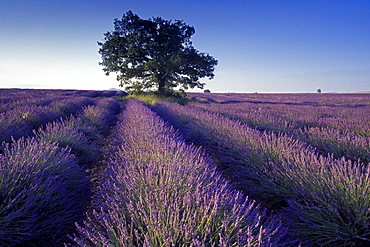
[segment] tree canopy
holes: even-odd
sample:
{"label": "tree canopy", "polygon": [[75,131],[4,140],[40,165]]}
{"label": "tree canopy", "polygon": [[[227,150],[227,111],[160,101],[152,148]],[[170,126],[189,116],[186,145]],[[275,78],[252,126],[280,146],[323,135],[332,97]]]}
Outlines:
{"label": "tree canopy", "polygon": [[172,90],[177,87],[184,89],[193,88],[197,87],[202,89],[206,85],[198,80],[201,78],[207,77],[212,80],[214,76],[214,69],[218,62],[211,56],[207,53],[197,51],[192,45],[190,38],[195,32],[194,28],[179,20],[172,21],[163,19],[158,17],[146,20],[142,19],[131,11],[127,11],[121,19],[114,19],[114,31],[109,31],[104,34],[104,42],[97,42],[100,47],[99,52],[103,60],[99,64],[103,66],[103,70],[107,76],[112,72],[117,73],[117,80],[122,88],[126,84],[126,90],[133,91],[140,91],[156,89],[161,93]]}

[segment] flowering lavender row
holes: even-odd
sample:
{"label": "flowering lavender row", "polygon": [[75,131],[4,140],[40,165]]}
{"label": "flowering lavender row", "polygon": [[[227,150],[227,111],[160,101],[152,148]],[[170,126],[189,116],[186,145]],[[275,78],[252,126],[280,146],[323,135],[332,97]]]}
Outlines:
{"label": "flowering lavender row", "polygon": [[102,135],[107,135],[111,127],[115,122],[115,112],[120,111],[120,107],[118,102],[112,99],[101,99],[96,103],[103,106],[85,106],[82,110],[76,117],[72,116],[68,118],[46,124],[45,128],[40,128],[36,131],[34,131],[34,135],[41,139],[50,141],[51,142],[56,142],[61,146],[70,148],[72,153],[78,157],[80,163],[89,164],[96,158],[99,153],[97,143],[102,137]]}
{"label": "flowering lavender row", "polygon": [[85,96],[86,92],[81,90],[60,90],[30,89],[0,89],[0,112],[2,112],[13,109],[20,106],[31,105],[42,106],[46,106],[52,102],[73,97],[78,97]]}
{"label": "flowering lavender row", "polygon": [[111,99],[100,99],[96,103],[103,106],[86,106],[77,116],[49,123],[45,127],[34,130],[35,138],[22,138],[9,144],[4,144],[3,149],[4,153],[0,155],[0,246],[59,246],[64,242],[68,241],[67,235],[75,230],[75,222],[82,222],[91,196],[89,180],[85,171],[86,167],[96,158],[99,151],[97,147],[97,141],[102,137],[103,131],[114,123],[106,121],[113,118],[114,112],[118,110],[119,103]]}
{"label": "flowering lavender row", "polygon": [[93,99],[93,98],[104,97],[102,98],[117,96],[124,96],[126,93],[122,91],[102,91],[80,90],[60,90],[38,89],[0,89],[0,113],[14,109],[18,107],[34,105],[32,106],[47,106],[52,103],[56,101],[65,100],[69,98],[74,98],[85,97]]}
{"label": "flowering lavender row", "polygon": [[114,96],[125,95],[126,93],[122,91],[113,91],[109,90],[107,91],[81,90],[73,90],[51,89],[19,89],[13,88],[15,89],[0,89],[0,103],[4,103],[8,101],[15,101],[23,99],[32,99],[38,101],[38,99],[46,97],[56,98],[57,97],[66,97],[73,96],[80,97],[78,96],[95,97],[110,97]]}
{"label": "flowering lavender row", "polygon": [[[210,104],[201,104],[195,103],[194,106],[208,108],[225,114],[229,113],[230,117],[236,114],[251,126],[268,130],[279,131],[310,127],[325,127],[338,129],[345,131],[349,129],[357,134],[370,136],[370,120],[369,113],[370,101],[370,94],[286,94],[268,94],[264,95],[258,94],[215,94],[207,94],[207,101],[216,102]],[[200,97],[199,94],[188,94],[194,96]],[[220,105],[218,102],[225,103]]]}
{"label": "flowering lavender row", "polygon": [[96,106],[103,108],[106,112],[105,111],[103,115],[103,112],[89,111],[86,110],[84,113],[84,117],[83,118],[91,123],[91,124],[95,124],[99,130],[100,131],[101,131],[103,135],[107,135],[110,129],[110,128],[116,121],[115,115],[121,112],[121,107],[119,103],[115,100],[111,98],[102,98],[95,101]]}
{"label": "flowering lavender row", "polygon": [[0,89],[0,112],[3,112],[21,106],[33,104],[39,106],[44,106],[55,100],[64,99],[69,97],[65,91],[61,90],[38,90],[16,89]]}
{"label": "flowering lavender row", "polygon": [[[4,142],[11,142],[13,138],[16,140],[24,136],[32,136],[38,128],[45,126],[46,124],[61,118],[67,118],[72,114],[76,114],[85,106],[95,104],[110,112],[109,114],[105,113],[102,116],[102,112],[93,107],[86,109],[80,117],[84,118],[88,122],[93,125],[101,124],[96,127],[104,134],[108,133],[111,123],[115,121],[114,116],[121,110],[118,102],[110,98],[102,98],[94,99],[83,96],[80,96],[84,91],[62,90],[31,90],[7,89],[0,90],[0,96],[5,97],[1,93],[7,92],[6,96],[10,98],[19,95],[25,98],[27,103],[7,111],[0,113],[0,143]],[[37,104],[39,98],[53,100],[48,104],[43,106]],[[20,99],[14,101],[17,102],[22,100]],[[102,95],[101,91],[98,95]],[[58,98],[59,95],[63,98]],[[100,114],[101,116],[97,115],[93,114]]]}
{"label": "flowering lavender row", "polygon": [[[366,98],[362,100],[363,104],[355,107],[351,106],[304,105],[283,105],[288,102],[273,103],[253,103],[249,102],[225,104],[212,103],[210,104],[192,103],[191,106],[199,109],[203,109],[214,112],[220,113],[233,119],[237,119],[257,129],[278,132],[283,132],[302,140],[319,149],[322,154],[331,154],[338,158],[344,157],[356,161],[359,159],[366,164],[370,162],[370,121],[369,114],[370,108],[366,106]],[[216,98],[222,96],[218,95]]]}
{"label": "flowering lavender row", "polygon": [[369,228],[370,216],[370,167],[363,165],[349,162],[344,159],[337,160],[330,157],[322,157],[302,142],[285,135],[262,133],[238,121],[232,120],[221,115],[208,112],[168,102],[160,102],[153,108],[159,115],[170,122],[183,133],[186,139],[199,144],[208,149],[229,178],[248,194],[260,201],[284,208],[284,218],[291,229],[290,233],[299,238],[308,246],[317,245],[358,246],[370,244]]}
{"label": "flowering lavender row", "polygon": [[4,153],[0,155],[0,246],[52,246],[56,243],[65,241],[66,234],[72,230],[75,221],[82,221],[84,214],[84,210],[89,198],[89,184],[84,172],[77,164],[76,158],[66,149],[62,149],[55,143],[33,138],[27,139],[22,138],[4,147]]}
{"label": "flowering lavender row", "polygon": [[[159,103],[153,108],[161,117],[170,122],[183,133],[185,138],[189,141],[208,148],[221,163],[221,167],[238,186],[246,190],[249,195],[263,199],[271,204],[274,203],[279,203],[286,198],[293,195],[291,186],[285,186],[280,177],[276,177],[275,180],[280,180],[280,184],[277,188],[273,179],[269,177],[269,172],[265,165],[272,163],[280,163],[284,160],[295,161],[295,159],[301,159],[306,160],[307,158],[316,157],[316,153],[304,143],[282,134],[278,135],[262,133],[243,124],[220,115],[200,110],[163,101]],[[290,185],[290,179],[286,177],[286,182]]]}
{"label": "flowering lavender row", "polygon": [[348,94],[344,93],[342,94],[338,93],[332,94],[324,93],[326,94],[298,93],[275,94],[239,93],[214,93],[210,94],[198,93],[187,93],[187,96],[194,98],[198,98],[203,101],[226,103],[231,103],[246,102],[258,104],[261,103],[265,104],[286,105],[297,105],[295,106],[303,105],[320,106],[357,107],[368,106],[370,97],[368,93]]}
{"label": "flowering lavender row", "polygon": [[32,135],[32,131],[44,125],[49,122],[54,121],[61,117],[65,117],[71,114],[74,114],[84,106],[94,103],[93,101],[86,97],[71,98],[58,100],[52,102],[46,106],[37,106],[33,104],[21,106],[5,112],[0,113],[0,142],[10,142],[13,137],[16,140],[23,136]]}
{"label": "flowering lavender row", "polygon": [[88,217],[83,226],[79,226],[80,235],[73,238],[79,246],[276,246],[280,238],[284,237],[285,230],[275,218],[268,218],[259,207],[236,191],[216,172],[213,164],[198,148],[186,145],[177,132],[154,113],[140,102],[135,100],[129,100],[114,133],[116,145],[120,145],[109,165],[96,208]]}
{"label": "flowering lavender row", "polygon": [[356,134],[348,130],[344,131],[332,128],[323,128],[313,127],[302,130],[298,130],[290,134],[301,140],[306,142],[315,147],[319,149],[322,154],[326,155],[327,154],[332,155],[336,158],[344,157],[353,161],[357,161],[362,162],[365,164],[370,164],[370,136],[364,136]]}
{"label": "flowering lavender row", "polygon": [[115,100],[111,98],[101,98],[95,101],[95,103],[96,105],[106,109],[107,110],[114,114],[117,114],[121,112],[121,107],[119,103]]}

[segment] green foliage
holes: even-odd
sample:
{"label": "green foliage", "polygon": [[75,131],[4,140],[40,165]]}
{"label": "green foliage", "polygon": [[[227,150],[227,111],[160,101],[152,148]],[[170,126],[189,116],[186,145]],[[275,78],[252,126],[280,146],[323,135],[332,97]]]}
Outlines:
{"label": "green foliage", "polygon": [[112,72],[117,73],[117,79],[122,87],[127,84],[126,90],[135,93],[158,87],[159,92],[163,93],[179,86],[184,89],[192,88],[196,87],[203,88],[204,84],[198,80],[207,76],[211,80],[214,76],[213,71],[218,62],[213,57],[206,53],[201,53],[194,48],[190,39],[195,32],[194,28],[179,20],[172,21],[163,19],[159,17],[151,19],[145,20],[134,14],[129,10],[120,20],[115,18],[114,25],[114,31],[105,33],[104,42],[98,42],[100,47],[99,52],[102,57],[102,61],[100,65],[104,66],[103,71],[108,75]]}
{"label": "green foliage", "polygon": [[370,170],[367,165],[346,163],[343,158],[336,164],[320,170],[316,176],[312,176],[308,173],[304,174],[301,179],[302,187],[300,193],[305,196],[308,200],[304,201],[297,201],[289,200],[290,205],[287,209],[288,220],[291,225],[292,232],[310,246],[317,244],[320,246],[369,246],[370,242]]}
{"label": "green foliage", "polygon": [[150,106],[154,105],[157,101],[164,100],[177,103],[183,105],[192,100],[186,96],[185,93],[172,91],[172,92],[168,91],[162,94],[159,92],[144,92],[133,94],[131,94],[127,96],[121,97],[117,97],[118,100],[122,100],[125,101],[131,99],[137,99],[141,101]]}

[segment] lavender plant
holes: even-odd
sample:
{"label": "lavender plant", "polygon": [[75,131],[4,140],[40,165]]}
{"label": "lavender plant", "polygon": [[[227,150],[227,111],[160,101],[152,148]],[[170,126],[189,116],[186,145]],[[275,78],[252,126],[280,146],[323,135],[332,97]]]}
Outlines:
{"label": "lavender plant", "polygon": [[351,164],[342,159],[335,164],[324,169],[319,170],[316,176],[306,176],[300,179],[305,186],[301,187],[299,193],[305,195],[308,200],[303,201],[289,200],[289,206],[286,210],[288,223],[291,227],[292,234],[300,237],[305,244],[309,246],[315,245],[324,246],[368,246],[370,243],[370,172],[369,166],[358,164]]}
{"label": "lavender plant", "polygon": [[80,96],[80,97],[67,98],[67,99],[55,101],[50,104],[50,107],[58,112],[64,117],[68,117],[70,114],[74,114],[84,106],[93,104],[93,102],[90,98]]}
{"label": "lavender plant", "polygon": [[330,154],[337,158],[345,157],[354,161],[360,160],[362,162],[366,164],[370,162],[370,137],[368,137],[356,134],[348,130],[342,131],[337,129],[329,128],[319,128],[309,128],[302,131],[297,131],[296,134],[300,139],[305,141],[311,144],[319,149],[325,155],[329,153]]}
{"label": "lavender plant", "polygon": [[94,126],[98,131],[104,135],[108,134],[109,131],[111,126],[112,126],[115,121],[115,117],[112,112],[111,113],[108,109],[98,106],[86,106],[88,107],[84,107],[82,111],[78,116],[83,121],[85,125],[92,126]]}
{"label": "lavender plant", "polygon": [[48,122],[53,121],[59,118],[61,115],[54,111],[48,107],[45,107],[33,105],[28,105],[26,106],[18,107],[12,110],[13,111],[8,111],[7,114],[11,115],[13,120],[14,119],[21,118],[25,120],[33,129],[41,126],[47,123]]}
{"label": "lavender plant", "polygon": [[86,246],[237,246],[275,246],[284,235],[285,230],[275,218],[270,218],[252,201],[245,198],[238,192],[232,189],[229,183],[220,177],[211,161],[197,148],[186,145],[176,131],[141,103],[135,100],[131,100],[127,103],[123,118],[125,122],[118,124],[116,136],[123,144],[117,151],[110,163],[106,179],[101,188],[107,188],[101,192],[101,196],[103,205],[91,213],[84,226],[79,226],[80,236],[74,238],[78,244]]}
{"label": "lavender plant", "polygon": [[102,132],[98,129],[96,125],[91,124],[91,122],[85,120],[82,115],[72,116],[72,115],[67,119],[66,120],[66,124],[70,126],[72,128],[81,133],[92,142],[97,143],[103,138]]}
{"label": "lavender plant", "polygon": [[96,105],[104,108],[110,111],[114,114],[117,114],[121,112],[121,107],[119,103],[115,100],[111,98],[104,98],[97,100],[95,103]]}
{"label": "lavender plant", "polygon": [[77,166],[77,162],[74,156],[70,154],[68,150],[59,148],[57,144],[41,140],[23,138],[11,144],[5,144],[4,153],[0,155],[0,246],[53,246],[66,240],[66,235],[74,230],[74,222],[79,222],[83,219],[85,207],[89,198],[89,183],[82,169]]}
{"label": "lavender plant", "polygon": [[50,121],[55,120],[60,116],[47,107],[32,105],[24,105],[12,109],[5,112],[0,115],[1,122],[0,129],[0,142],[4,141],[9,142],[11,141],[11,138],[18,139],[23,136],[30,135],[32,134],[32,129],[37,128]]}
{"label": "lavender plant", "polygon": [[41,127],[47,123],[54,121],[63,116],[64,117],[72,113],[74,113],[79,109],[85,104],[91,103],[90,99],[84,98],[76,98],[78,99],[59,100],[53,101],[50,106],[37,106],[31,103],[16,107],[12,109],[0,114],[0,142],[11,142],[12,138],[16,139],[16,140],[24,136],[33,136],[33,130]]}
{"label": "lavender plant", "polygon": [[68,119],[53,122],[46,125],[44,129],[42,128],[38,129],[38,131],[34,131],[35,136],[40,139],[46,141],[52,142],[56,142],[62,147],[67,147],[71,148],[71,153],[75,154],[78,158],[80,163],[89,163],[93,161],[97,157],[98,151],[96,144],[89,139],[90,138],[76,128],[76,122],[72,117],[69,121]]}
{"label": "lavender plant", "polygon": [[[259,196],[274,200],[274,194],[289,203],[286,216],[295,237],[301,237],[308,246],[312,245],[367,246],[369,230],[369,173],[367,165],[354,164],[344,159],[339,160],[321,156],[312,150],[300,145],[291,138],[267,134],[253,135],[251,130],[236,121],[229,120],[221,116],[169,103],[160,102],[155,109],[167,119],[173,120],[180,129],[199,133],[201,139],[216,140],[223,151],[231,153],[231,157],[235,157],[233,162],[242,161],[236,166],[230,166],[233,180],[245,187],[247,191]],[[243,177],[253,176],[258,183],[251,183]],[[188,121],[182,121],[185,117]]]}
{"label": "lavender plant", "polygon": [[[296,167],[303,163],[298,160],[308,160],[312,157],[316,157],[314,150],[303,143],[288,136],[262,133],[241,123],[219,115],[182,106],[167,102],[160,102],[154,109],[163,117],[172,123],[183,132],[186,139],[190,140],[206,147],[213,153],[221,168],[225,170],[224,174],[234,181],[238,188],[242,189],[250,196],[268,204],[273,207],[283,205],[286,197],[294,197],[293,189],[295,185],[289,176],[291,174],[282,172],[279,176],[269,174],[267,168],[270,163],[281,165],[283,160],[297,161]],[[281,169],[293,169],[295,168],[286,167]],[[287,182],[288,184],[281,183],[281,181]]]}
{"label": "lavender plant", "polygon": [[[368,154],[370,138],[368,134],[370,126],[369,118],[365,115],[369,109],[365,107],[352,107],[354,106],[343,107],[323,105],[295,104],[290,104],[287,97],[287,101],[275,102],[252,102],[248,101],[239,103],[224,104],[212,103],[208,104],[194,103],[189,104],[196,108],[219,113],[235,120],[239,120],[248,125],[261,131],[276,132],[283,132],[295,138],[305,142],[317,148],[323,155],[332,154],[337,158],[345,157],[356,161],[359,159],[365,163],[369,163]],[[217,99],[223,96],[217,95],[210,97]],[[270,97],[273,99],[274,95]]]}
{"label": "lavender plant", "polygon": [[21,138],[21,137],[32,133],[32,127],[25,119],[21,118],[13,118],[10,114],[4,113],[0,113],[0,142],[11,142],[12,138],[17,139]]}

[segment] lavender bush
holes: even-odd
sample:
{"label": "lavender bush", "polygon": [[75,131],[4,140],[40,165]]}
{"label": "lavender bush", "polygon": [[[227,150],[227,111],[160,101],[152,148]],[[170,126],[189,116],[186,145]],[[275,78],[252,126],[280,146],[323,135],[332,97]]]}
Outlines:
{"label": "lavender bush", "polygon": [[212,103],[208,104],[198,103],[190,103],[192,107],[222,114],[235,120],[239,120],[247,124],[252,127],[265,131],[282,132],[306,142],[319,149],[322,154],[332,154],[337,158],[345,157],[356,161],[359,159],[365,163],[369,163],[368,154],[370,138],[369,132],[370,124],[368,114],[369,108],[368,106],[369,98],[367,94],[359,95],[326,95],[325,97],[316,95],[301,95],[297,96],[291,95],[242,95],[238,94],[237,97],[222,94],[220,95],[211,95],[207,96],[208,100],[215,102],[223,101],[230,103],[226,104]]}
{"label": "lavender bush", "polygon": [[82,112],[77,116],[88,126],[94,126],[98,131],[104,135],[107,135],[110,129],[110,128],[115,121],[115,117],[113,113],[107,109],[99,106],[88,106],[84,108],[83,108]]}
{"label": "lavender bush", "polygon": [[118,149],[107,170],[107,178],[101,187],[106,189],[101,192],[101,200],[96,204],[101,206],[91,213],[83,226],[79,226],[80,236],[73,239],[80,245],[85,246],[241,246],[275,246],[284,235],[285,230],[275,218],[266,217],[265,213],[256,205],[231,188],[229,183],[220,177],[211,161],[197,148],[186,145],[176,131],[138,101],[130,100],[122,118],[124,122],[118,125],[115,135],[123,145]]}
{"label": "lavender bush", "polygon": [[[281,165],[283,160],[289,160],[298,167],[313,157],[317,157],[315,151],[304,143],[282,134],[278,135],[266,133],[262,133],[241,123],[219,115],[167,102],[161,102],[156,105],[155,110],[160,115],[172,123],[183,132],[186,139],[204,146],[208,148],[214,155],[222,169],[225,170],[224,174],[234,181],[235,184],[249,195],[273,207],[283,205],[286,198],[294,197],[293,189],[295,186],[295,181],[290,178],[290,173],[283,172],[279,175],[272,175],[267,172],[271,169],[267,166],[271,163]],[[283,169],[295,169],[288,167]]]}
{"label": "lavender bush", "polygon": [[78,158],[80,163],[90,163],[96,158],[98,153],[98,149],[95,143],[90,140],[89,137],[76,128],[76,122],[78,125],[79,122],[73,118],[69,118],[71,119],[62,120],[46,124],[45,129],[41,128],[37,131],[34,131],[35,136],[40,139],[46,141],[52,142],[56,142],[62,147],[67,147],[71,148],[71,153],[75,154]]}
{"label": "lavender bush", "polygon": [[32,126],[26,120],[21,117],[15,118],[10,114],[4,113],[0,113],[0,142],[11,142],[12,138],[17,139],[21,138],[21,137],[32,133]]}
{"label": "lavender bush", "polygon": [[50,104],[50,107],[60,113],[63,117],[67,117],[71,114],[75,114],[78,111],[84,106],[91,105],[93,104],[93,102],[90,98],[81,96],[79,97],[73,97],[62,100],[54,101]]}
{"label": "lavender bush", "polygon": [[74,222],[82,221],[84,209],[89,198],[89,183],[83,171],[77,166],[77,162],[74,156],[70,154],[68,150],[59,148],[57,144],[35,139],[22,139],[4,147],[4,153],[0,155],[0,246],[52,246],[65,240],[66,235],[74,230]]}
{"label": "lavender bush", "polygon": [[33,129],[41,126],[51,121],[58,119],[61,115],[56,112],[48,107],[37,106],[33,105],[29,105],[27,106],[18,107],[11,111],[8,111],[7,114],[12,115],[10,116],[14,119],[21,118],[25,120]]}
{"label": "lavender bush", "polygon": [[81,108],[84,104],[88,104],[92,102],[92,101],[86,98],[79,98],[75,99],[71,98],[67,100],[59,100],[53,101],[50,105],[46,106],[37,106],[31,103],[16,107],[0,114],[0,143],[4,142],[11,142],[12,138],[16,140],[24,136],[33,136],[33,130],[41,127],[47,123],[54,121],[61,117],[65,117],[70,114],[75,112]]}
{"label": "lavender bush", "polygon": [[114,114],[117,114],[121,112],[121,107],[119,103],[115,100],[111,98],[104,98],[97,100],[95,103],[96,105],[104,108],[110,111]]}
{"label": "lavender bush", "polygon": [[328,128],[315,128],[309,128],[302,131],[297,131],[296,134],[300,139],[309,143],[318,148],[324,155],[331,154],[337,158],[345,157],[354,161],[359,160],[367,165],[370,161],[370,137],[363,136],[352,132],[348,130],[342,131],[338,129]]}
{"label": "lavender bush", "polygon": [[217,147],[225,153],[230,154],[225,157],[217,156],[221,162],[234,162],[238,165],[229,165],[227,173],[232,173],[231,178],[260,199],[264,197],[273,202],[275,195],[288,203],[285,216],[291,227],[293,236],[301,238],[309,246],[316,245],[367,246],[369,241],[369,188],[370,184],[368,166],[352,163],[344,159],[338,160],[331,157],[324,157],[289,137],[263,133],[258,135],[246,126],[236,121],[232,121],[222,116],[169,103],[162,102],[154,108],[161,115],[175,123],[182,131],[192,132],[191,136],[199,135],[199,140],[207,147],[212,148],[208,142],[212,140],[217,142]]}
{"label": "lavender bush", "polygon": [[18,139],[23,136],[32,135],[32,129],[37,128],[48,122],[56,120],[60,115],[47,107],[32,105],[27,105],[25,106],[21,106],[5,112],[0,115],[1,122],[0,127],[0,142],[7,141],[5,142],[10,142],[11,138]]}
{"label": "lavender bush", "polygon": [[316,245],[323,246],[369,246],[370,242],[370,171],[369,166],[349,163],[342,160],[333,165],[318,171],[315,176],[309,176],[301,177],[301,181],[305,186],[301,187],[299,193],[305,195],[308,200],[303,201],[289,200],[289,206],[286,210],[288,223],[291,227],[294,236],[298,236],[308,246]]}

